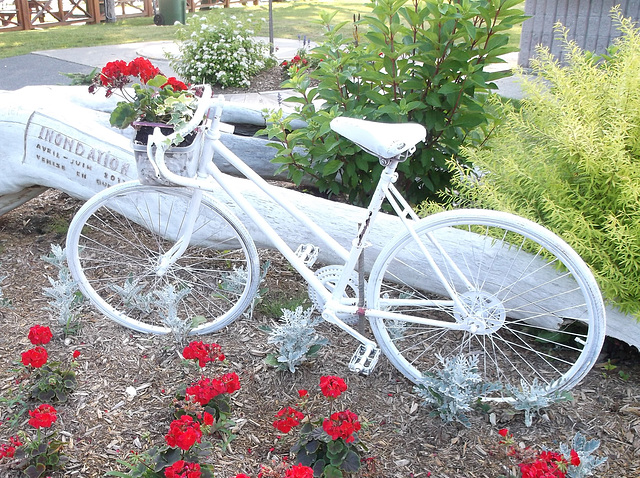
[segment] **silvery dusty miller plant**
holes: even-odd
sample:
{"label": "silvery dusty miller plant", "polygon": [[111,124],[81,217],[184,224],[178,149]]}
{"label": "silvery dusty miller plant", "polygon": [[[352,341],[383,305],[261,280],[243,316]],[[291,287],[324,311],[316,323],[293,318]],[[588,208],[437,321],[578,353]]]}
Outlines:
{"label": "silvery dusty miller plant", "polygon": [[161,316],[164,324],[171,329],[175,339],[179,344],[183,344],[192,328],[196,325],[197,317],[191,319],[178,317],[178,304],[183,298],[190,294],[191,290],[188,286],[178,290],[171,284],[167,284],[164,288],[155,292],[160,316]]}
{"label": "silvery dusty miller plant", "polygon": [[50,277],[48,279],[52,287],[48,287],[44,288],[44,295],[51,299],[46,309],[54,314],[58,322],[66,333],[72,332],[79,326],[77,312],[84,299],[83,295],[79,290],[77,282],[72,277],[70,271],[67,266],[65,249],[56,244],[51,244],[51,253],[47,256],[43,256],[42,259],[58,268],[57,281]]}
{"label": "silvery dusty miller plant", "polygon": [[434,374],[427,374],[414,389],[419,396],[424,399],[424,405],[435,407],[434,414],[439,415],[442,420],[446,422],[457,421],[468,427],[472,426],[464,412],[470,411],[473,405],[479,401],[481,397],[493,391],[502,390],[502,384],[483,383],[477,368],[478,356],[474,355],[469,358],[462,356],[451,357],[446,359],[441,356],[437,355],[443,367]]}
{"label": "silvery dusty miller plant", "polygon": [[276,345],[278,349],[278,353],[269,354],[265,360],[268,364],[294,373],[297,366],[317,354],[320,348],[329,342],[315,331],[315,326],[322,321],[320,317],[313,317],[313,308],[303,310],[302,305],[293,310],[282,309],[282,322],[274,327],[263,327],[269,334],[268,343]]}
{"label": "silvery dusty miller plant", "polygon": [[[219,288],[227,292],[233,292],[241,295],[245,286],[249,280],[249,274],[247,269],[245,266],[239,267],[234,267],[232,272],[223,272]],[[262,296],[267,290],[263,288],[258,290],[251,302],[248,312],[243,315],[251,319],[256,305],[262,301]],[[266,261],[261,268],[261,272],[259,280],[260,285],[264,282],[268,270],[270,266],[270,261]],[[224,299],[224,295],[219,296]]]}
{"label": "silvery dusty miller plant", "polygon": [[0,307],[5,307],[10,308],[11,306],[11,300],[5,297],[4,294],[2,287],[2,282],[9,276],[3,275],[5,276],[0,276]]}
{"label": "silvery dusty miller plant", "polygon": [[[186,25],[178,30],[177,37],[181,42],[179,46],[180,52],[179,56],[170,56],[172,67],[189,82],[204,84],[215,84],[233,87],[246,87],[250,85],[250,79],[262,70],[275,66],[275,61],[269,54],[267,45],[252,38],[254,31],[251,27],[243,24],[232,15],[218,17],[219,12],[215,11],[213,16],[195,15],[188,20]],[[250,17],[247,22],[251,23]]]}
{"label": "silvery dusty miller plant", "polygon": [[546,386],[541,385],[535,377],[531,385],[522,380],[519,388],[507,384],[507,390],[512,396],[514,400],[513,407],[517,410],[523,410],[525,414],[525,425],[530,428],[534,416],[537,415],[540,410],[560,401],[569,400],[572,396],[567,392],[549,392]]}
{"label": "silvery dusty miller plant", "polygon": [[593,475],[593,470],[604,463],[608,457],[598,457],[592,455],[600,445],[600,441],[596,439],[588,440],[578,431],[572,441],[572,446],[568,447],[565,443],[560,445],[560,451],[565,457],[569,457],[572,449],[577,453],[580,459],[580,464],[575,467],[571,467],[566,475],[570,478],[582,478]]}

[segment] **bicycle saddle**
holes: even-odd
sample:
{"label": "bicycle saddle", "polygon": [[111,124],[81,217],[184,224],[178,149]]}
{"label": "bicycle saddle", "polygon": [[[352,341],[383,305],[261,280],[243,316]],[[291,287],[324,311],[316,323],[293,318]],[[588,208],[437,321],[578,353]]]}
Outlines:
{"label": "bicycle saddle", "polygon": [[337,117],[331,121],[330,126],[332,130],[352,141],[365,150],[383,159],[393,158],[411,149],[418,143],[426,139],[426,130],[422,125],[415,123],[384,123],[345,117]]}

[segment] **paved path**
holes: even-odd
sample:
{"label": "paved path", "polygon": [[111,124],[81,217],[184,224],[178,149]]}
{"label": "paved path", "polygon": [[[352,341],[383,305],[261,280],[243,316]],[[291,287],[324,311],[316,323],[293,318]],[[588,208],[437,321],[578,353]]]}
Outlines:
{"label": "paved path", "polygon": [[[100,68],[110,61],[120,59],[129,61],[140,55],[149,58],[167,75],[174,74],[164,54],[165,51],[176,52],[177,48],[173,41],[158,41],[154,42],[135,43],[93,47],[84,47],[54,50],[44,50],[25,55],[0,59],[0,90],[16,90],[28,85],[70,85],[72,80],[63,73],[77,73],[88,74],[95,68]],[[299,40],[283,39],[274,39],[275,55],[279,61],[292,58],[300,47]],[[520,99],[522,95],[516,79],[509,78],[497,81],[501,94]],[[505,56],[507,63],[503,65],[494,65],[500,68],[509,68],[517,64],[517,53]],[[247,101],[255,102],[261,95],[250,95]],[[267,43],[267,38],[259,38]]]}
{"label": "paved path", "polygon": [[[139,56],[147,57],[166,74],[170,76],[175,74],[164,54],[165,51],[177,53],[177,47],[173,41],[158,41],[154,42],[134,43],[115,45],[38,51],[25,55],[0,59],[0,90],[16,90],[25,86],[34,85],[70,85],[72,80],[63,73],[77,73],[88,74],[95,68],[100,68],[110,61],[120,59],[129,61]],[[289,59],[294,56],[300,45],[300,41],[287,39],[274,39],[275,55],[279,60]],[[258,38],[267,43],[267,38]]]}

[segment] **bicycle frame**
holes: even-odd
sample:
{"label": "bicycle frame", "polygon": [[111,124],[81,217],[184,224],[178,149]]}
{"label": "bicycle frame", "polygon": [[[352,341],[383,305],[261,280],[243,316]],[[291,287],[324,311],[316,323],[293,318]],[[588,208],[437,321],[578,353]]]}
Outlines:
{"label": "bicycle frame", "polygon": [[[385,166],[354,240],[349,251],[341,245],[299,208],[279,198],[275,188],[269,184],[221,142],[220,121],[222,106],[222,100],[208,111],[212,124],[206,131],[198,169],[198,179],[192,179],[179,176],[169,171],[163,160],[164,148],[158,147],[153,161],[162,175],[178,185],[195,188],[195,193],[190,203],[188,217],[195,219],[201,200],[199,190],[210,191],[219,185],[240,208],[266,235],[276,248],[324,301],[323,319],[339,327],[362,343],[368,352],[377,348],[377,344],[340,319],[337,314],[342,313],[364,316],[374,316],[389,319],[406,319],[406,314],[399,314],[389,311],[368,309],[367,305],[345,304],[342,300],[352,271],[357,270],[358,260],[366,247],[371,225],[380,211],[383,201],[387,200],[408,231],[414,235],[412,224],[419,219],[408,203],[394,185],[397,175],[395,171],[402,158],[395,158],[385,161]],[[236,191],[228,184],[220,170],[212,160],[216,154],[222,157],[289,214],[306,227],[322,242],[344,261],[343,271],[334,289],[331,293],[313,272],[243,195]],[[191,227],[186,232],[163,258],[161,267],[165,270],[190,241]],[[415,316],[415,323],[444,327],[442,322]],[[438,272],[443,284],[448,287],[446,280],[425,248],[424,254]],[[452,329],[463,329],[460,324],[452,323],[446,326]],[[435,300],[421,303],[435,305],[444,302]],[[150,158],[154,158],[150,140],[148,150]],[[460,307],[465,307],[460,303],[455,304]],[[437,248],[437,243],[431,238]]]}

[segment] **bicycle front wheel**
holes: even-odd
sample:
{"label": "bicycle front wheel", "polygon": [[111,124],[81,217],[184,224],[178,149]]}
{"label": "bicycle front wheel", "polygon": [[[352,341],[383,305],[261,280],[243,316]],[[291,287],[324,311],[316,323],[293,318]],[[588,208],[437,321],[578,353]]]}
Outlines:
{"label": "bicycle front wheel", "polygon": [[188,247],[165,271],[158,266],[187,228],[186,214],[193,194],[191,189],[143,185],[136,181],[112,187],[89,200],[74,217],[67,235],[67,250],[69,267],[81,290],[101,312],[122,325],[141,332],[163,334],[171,332],[170,320],[186,321],[191,334],[202,334],[215,331],[227,325],[243,313],[255,296],[259,282],[259,261],[254,243],[246,229],[230,211],[207,195],[203,195]]}
{"label": "bicycle front wheel", "polygon": [[594,277],[584,262],[564,241],[546,229],[528,220],[503,212],[478,210],[458,210],[435,214],[418,222],[412,233],[404,233],[382,251],[372,270],[368,291],[368,300],[371,308],[401,314],[392,318],[372,317],[371,326],[380,346],[393,364],[409,379],[418,383],[424,375],[442,368],[441,361],[460,356],[478,355],[478,370],[485,382],[497,382],[517,388],[536,382],[549,392],[569,389],[583,378],[595,362],[604,339],[605,327],[604,305]]}

